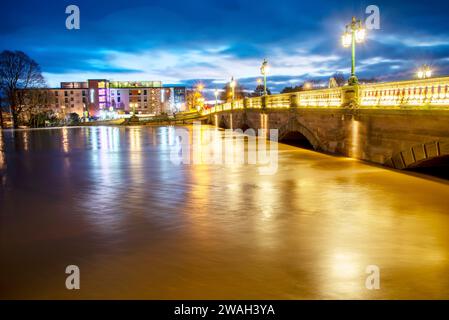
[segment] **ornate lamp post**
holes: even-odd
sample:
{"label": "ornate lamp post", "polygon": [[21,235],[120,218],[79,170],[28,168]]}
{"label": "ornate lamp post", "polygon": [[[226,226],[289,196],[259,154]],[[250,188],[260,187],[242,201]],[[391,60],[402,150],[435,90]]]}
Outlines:
{"label": "ornate lamp post", "polygon": [[216,89],[214,90],[215,100],[215,106],[219,105],[218,104],[218,97],[219,93],[218,89]]}
{"label": "ornate lamp post", "polygon": [[263,94],[264,96],[267,95],[267,80],[268,66],[268,62],[265,58],[260,69],[262,76],[263,74],[264,84],[264,90]]}
{"label": "ornate lamp post", "polygon": [[346,30],[342,37],[342,43],[345,48],[352,46],[352,57],[351,76],[348,81],[349,85],[354,85],[358,83],[358,80],[355,74],[355,53],[356,43],[361,43],[365,40],[366,34],[366,30],[363,28],[361,20],[357,20],[353,16],[351,23],[346,26]]}
{"label": "ornate lamp post", "polygon": [[231,80],[230,84],[231,92],[232,104],[234,104],[235,94],[236,80],[235,82],[234,77],[232,77]]}

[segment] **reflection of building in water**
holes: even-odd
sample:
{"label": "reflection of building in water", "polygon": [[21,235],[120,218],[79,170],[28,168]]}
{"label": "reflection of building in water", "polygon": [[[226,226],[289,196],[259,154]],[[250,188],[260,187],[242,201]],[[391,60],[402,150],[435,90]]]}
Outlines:
{"label": "reflection of building in water", "polygon": [[59,115],[64,116],[70,113],[77,113],[80,117],[85,115],[88,112],[90,116],[100,116],[104,113],[111,112],[126,114],[131,112],[134,107],[138,114],[158,115],[164,113],[171,113],[185,110],[185,94],[186,88],[182,86],[163,85],[161,81],[112,81],[105,79],[90,79],[85,82],[61,82],[60,88],[52,88],[38,89],[50,93],[50,98],[48,102],[48,107]]}
{"label": "reflection of building in water", "polygon": [[62,130],[62,145],[64,153],[68,153],[69,151],[69,143],[68,134],[68,130],[65,126]]}

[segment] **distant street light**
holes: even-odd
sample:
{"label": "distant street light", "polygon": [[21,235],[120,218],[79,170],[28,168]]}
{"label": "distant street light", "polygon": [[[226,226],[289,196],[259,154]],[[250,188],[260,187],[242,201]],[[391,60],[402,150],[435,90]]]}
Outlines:
{"label": "distant street light", "polygon": [[219,105],[218,104],[218,97],[219,93],[218,89],[216,89],[214,90],[215,100],[215,106]]}
{"label": "distant street light", "polygon": [[235,82],[234,77],[232,77],[231,80],[230,84],[231,92],[232,101],[233,103],[235,98],[235,94],[236,80]]}
{"label": "distant street light", "polygon": [[420,69],[418,69],[417,76],[420,80],[421,79],[431,78],[433,73],[429,65],[423,65]]}
{"label": "distant street light", "polygon": [[269,67],[268,64],[268,62],[265,58],[260,69],[262,76],[263,74],[264,84],[264,90],[263,94],[264,96],[267,95],[267,75]]}
{"label": "distant street light", "polygon": [[201,83],[197,85],[197,90],[200,92],[204,90],[204,85]]}
{"label": "distant street light", "polygon": [[366,36],[366,30],[362,26],[361,20],[357,20],[353,16],[351,23],[346,26],[346,30],[342,37],[342,43],[345,48],[352,46],[352,57],[351,76],[348,82],[350,86],[351,85],[357,84],[358,80],[355,74],[355,53],[356,43],[361,43],[365,40]]}

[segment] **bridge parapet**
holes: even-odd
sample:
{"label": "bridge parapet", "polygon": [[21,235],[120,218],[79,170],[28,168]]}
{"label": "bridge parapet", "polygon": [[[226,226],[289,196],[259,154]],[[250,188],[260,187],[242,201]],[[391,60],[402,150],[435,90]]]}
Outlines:
{"label": "bridge parapet", "polygon": [[262,107],[262,97],[255,97],[251,98],[248,98],[247,101],[247,108],[257,109],[261,109]]}
{"label": "bridge parapet", "polygon": [[449,76],[442,78],[435,78],[419,80],[406,81],[361,85],[360,90],[359,103],[361,107],[402,107],[406,106],[415,107],[430,107],[449,106]]}
{"label": "bridge parapet", "polygon": [[424,108],[449,109],[449,77],[426,79],[360,85],[352,87],[346,86],[337,88],[303,91],[291,93],[270,95],[265,97],[254,97],[243,100],[236,100],[233,104],[229,103],[220,104],[204,111],[203,114],[207,114],[235,109],[242,109],[246,108],[253,109],[273,109],[297,107],[334,108],[346,107],[367,108]]}
{"label": "bridge parapet", "polygon": [[342,88],[334,88],[330,89],[326,89],[305,91],[296,93],[298,97],[298,106],[303,107],[307,107],[311,106],[316,107],[339,107],[343,104],[342,93]]}
{"label": "bridge parapet", "polygon": [[291,96],[294,94],[280,94],[276,95],[271,95],[266,97],[266,108],[287,108],[291,107]]}

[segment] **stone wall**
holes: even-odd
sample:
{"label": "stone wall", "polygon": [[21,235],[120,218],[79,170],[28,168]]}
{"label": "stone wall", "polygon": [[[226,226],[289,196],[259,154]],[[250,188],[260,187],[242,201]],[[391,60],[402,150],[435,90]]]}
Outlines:
{"label": "stone wall", "polygon": [[225,128],[257,129],[265,127],[269,129],[278,129],[280,141],[288,132],[299,132],[307,139],[316,150],[350,157],[377,163],[401,169],[416,166],[424,161],[449,154],[449,111],[443,110],[409,110],[375,109],[315,108],[289,108],[287,109],[248,109],[232,110],[214,113],[210,118],[213,124]]}

